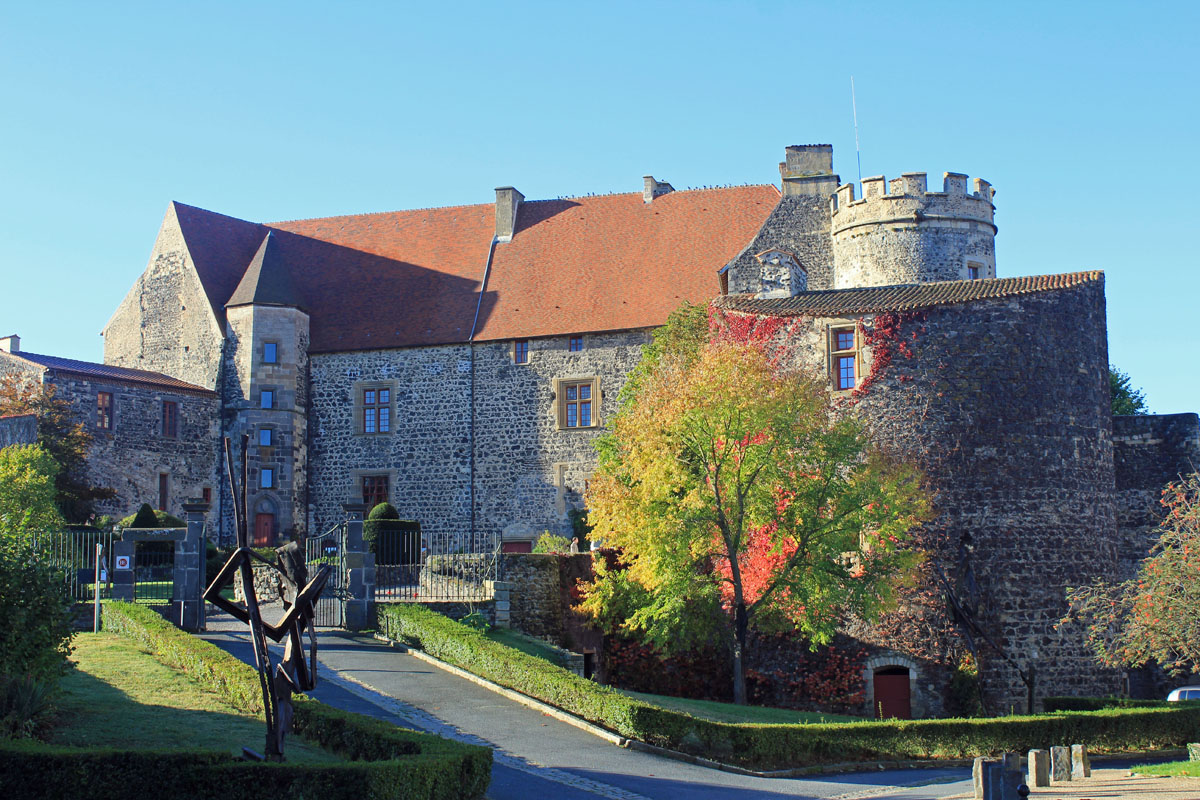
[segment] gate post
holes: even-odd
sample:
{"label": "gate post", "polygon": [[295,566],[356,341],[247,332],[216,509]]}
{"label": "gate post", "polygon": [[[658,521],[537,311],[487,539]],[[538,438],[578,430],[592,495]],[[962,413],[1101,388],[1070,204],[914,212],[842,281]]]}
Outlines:
{"label": "gate post", "polygon": [[201,585],[201,573],[204,555],[201,551],[206,512],[211,505],[200,500],[192,498],[183,504],[186,522],[186,536],[175,542],[174,578],[174,597],[178,614],[177,623],[184,631],[199,631],[202,627],[202,594],[205,587]]}
{"label": "gate post", "polygon": [[134,602],[135,575],[134,566],[136,542],[124,540],[122,531],[122,538],[118,540],[114,539],[111,545],[111,561],[112,579],[111,596],[113,600],[130,603]]}
{"label": "gate post", "polygon": [[374,587],[376,577],[375,556],[369,552],[363,537],[363,519],[369,507],[366,503],[346,503],[342,506],[347,515],[344,550],[346,576],[343,618],[345,626],[353,631],[375,626]]}

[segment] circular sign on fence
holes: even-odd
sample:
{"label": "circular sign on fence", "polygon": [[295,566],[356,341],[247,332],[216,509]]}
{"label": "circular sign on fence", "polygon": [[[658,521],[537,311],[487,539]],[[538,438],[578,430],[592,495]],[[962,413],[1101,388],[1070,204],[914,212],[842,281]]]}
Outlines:
{"label": "circular sign on fence", "polygon": [[120,570],[126,570],[131,569],[131,557],[127,555],[120,555],[115,557],[115,569]]}

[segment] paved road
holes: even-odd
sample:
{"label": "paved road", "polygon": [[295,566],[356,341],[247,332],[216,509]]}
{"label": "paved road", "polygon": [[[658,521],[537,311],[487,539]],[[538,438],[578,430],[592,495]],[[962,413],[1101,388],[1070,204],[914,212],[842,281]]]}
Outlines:
{"label": "paved road", "polygon": [[[938,800],[971,792],[968,769],[929,769],[782,779],[742,776],[622,748],[366,636],[328,630],[319,635],[320,684],[312,695],[327,703],[405,726],[495,748],[495,764],[487,797],[493,800],[561,799],[659,800],[777,800],[782,797],[830,800]],[[252,656],[245,628],[227,616],[213,615],[204,637],[251,664]]]}

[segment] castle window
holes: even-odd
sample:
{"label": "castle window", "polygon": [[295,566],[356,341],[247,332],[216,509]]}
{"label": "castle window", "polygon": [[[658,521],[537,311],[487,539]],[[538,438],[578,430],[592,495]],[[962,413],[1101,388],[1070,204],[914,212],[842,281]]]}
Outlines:
{"label": "castle window", "polygon": [[211,487],[202,487],[202,498],[203,502],[207,503],[211,503],[212,497],[212,491]]}
{"label": "castle window", "polygon": [[389,475],[364,475],[362,479],[362,492],[363,502],[372,508],[381,503],[388,502]]}
{"label": "castle window", "polygon": [[390,431],[390,389],[384,388],[363,390],[363,432],[367,434],[380,433],[386,433]]}
{"label": "castle window", "polygon": [[260,394],[260,408],[265,409],[269,409],[274,408],[274,397],[275,393],[274,390],[263,389]]}
{"label": "castle window", "polygon": [[263,447],[269,447],[273,445],[273,430],[269,428],[259,428],[259,445]]}
{"label": "castle window", "polygon": [[557,380],[555,387],[557,426],[561,429],[591,428],[599,426],[598,402],[600,395],[598,377],[583,379]]}
{"label": "castle window", "polygon": [[583,335],[572,335],[569,340],[569,352],[579,352],[583,350]]}
{"label": "castle window", "polygon": [[858,385],[859,373],[859,357],[856,327],[836,327],[830,329],[829,338],[831,380],[836,391],[852,390]]}
{"label": "castle window", "polygon": [[163,401],[162,406],[162,427],[161,431],[163,436],[173,438],[178,436],[178,404],[173,401]]}
{"label": "castle window", "polygon": [[159,475],[158,510],[163,511],[167,510],[169,491],[169,474],[161,473]]}
{"label": "castle window", "polygon": [[358,435],[378,435],[391,433],[395,417],[394,398],[394,385],[390,382],[357,382],[353,388],[354,396],[353,419],[354,433]]}
{"label": "castle window", "polygon": [[97,427],[106,430],[111,430],[113,426],[113,397],[111,393],[107,392],[98,392],[97,397]]}
{"label": "castle window", "polygon": [[263,356],[262,360],[264,364],[278,364],[278,345],[274,342],[265,342],[263,346]]}
{"label": "castle window", "polygon": [[274,468],[262,468],[260,471],[260,484],[261,488],[273,488],[275,484],[274,477]]}
{"label": "castle window", "polygon": [[512,354],[514,364],[529,364],[529,344],[528,340],[522,339],[514,340]]}

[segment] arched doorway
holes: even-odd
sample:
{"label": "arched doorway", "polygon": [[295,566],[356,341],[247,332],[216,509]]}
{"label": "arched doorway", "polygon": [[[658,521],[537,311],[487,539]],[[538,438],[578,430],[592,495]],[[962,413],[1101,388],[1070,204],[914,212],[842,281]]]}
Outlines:
{"label": "arched doorway", "polygon": [[272,546],[275,542],[277,526],[277,509],[275,504],[271,499],[264,497],[257,500],[255,504],[255,511],[253,523],[253,536],[252,547],[263,547]]}
{"label": "arched doorway", "polygon": [[872,675],[875,717],[879,719],[887,719],[891,718],[912,719],[911,677],[909,668],[902,666],[886,666],[875,669]]}

